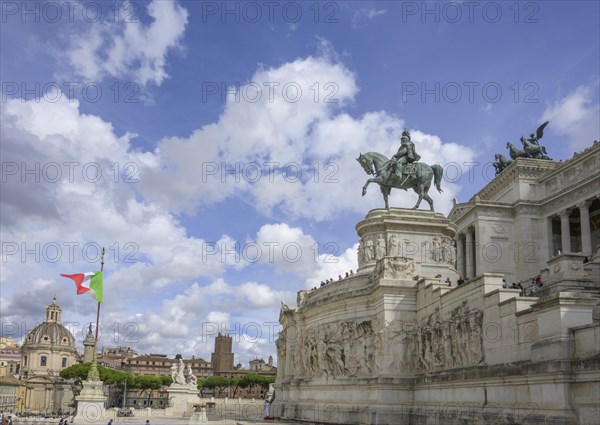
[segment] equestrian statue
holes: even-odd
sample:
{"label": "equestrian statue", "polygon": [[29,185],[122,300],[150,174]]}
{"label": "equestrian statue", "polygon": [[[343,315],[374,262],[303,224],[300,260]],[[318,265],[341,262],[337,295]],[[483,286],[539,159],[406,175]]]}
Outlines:
{"label": "equestrian statue", "polygon": [[360,154],[357,160],[363,168],[367,174],[375,176],[367,180],[363,187],[362,194],[364,196],[370,183],[377,183],[380,187],[385,203],[385,208],[389,209],[388,198],[392,188],[405,189],[413,189],[419,197],[414,209],[418,208],[423,198],[427,201],[432,212],[434,211],[433,202],[428,193],[433,179],[437,190],[442,193],[441,184],[443,169],[439,164],[431,165],[419,162],[420,157],[416,152],[415,146],[410,137],[410,133],[404,129],[401,139],[401,145],[396,154],[390,159],[377,152],[371,152]]}

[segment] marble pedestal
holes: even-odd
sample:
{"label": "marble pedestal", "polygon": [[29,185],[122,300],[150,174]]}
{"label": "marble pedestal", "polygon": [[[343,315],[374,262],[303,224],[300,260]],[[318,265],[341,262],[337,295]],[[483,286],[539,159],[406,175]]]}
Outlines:
{"label": "marble pedestal", "polygon": [[193,385],[172,384],[168,389],[169,405],[166,410],[166,416],[183,417],[190,417],[194,410],[194,404],[199,404],[200,400],[198,393],[198,389]]}
{"label": "marble pedestal", "polygon": [[83,382],[83,387],[80,395],[76,397],[77,403],[77,411],[74,420],[76,424],[99,424],[104,421],[105,411],[104,404],[106,400],[102,390],[103,384],[101,380],[87,380]]}

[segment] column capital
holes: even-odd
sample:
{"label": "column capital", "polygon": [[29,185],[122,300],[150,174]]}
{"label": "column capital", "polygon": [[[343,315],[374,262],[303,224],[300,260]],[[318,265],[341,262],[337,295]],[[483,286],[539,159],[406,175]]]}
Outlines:
{"label": "column capital", "polygon": [[584,200],[577,204],[577,206],[580,210],[583,209],[587,209],[591,206],[592,202],[592,200]]}
{"label": "column capital", "polygon": [[572,209],[570,208],[568,208],[558,213],[561,219],[568,218],[570,216]]}

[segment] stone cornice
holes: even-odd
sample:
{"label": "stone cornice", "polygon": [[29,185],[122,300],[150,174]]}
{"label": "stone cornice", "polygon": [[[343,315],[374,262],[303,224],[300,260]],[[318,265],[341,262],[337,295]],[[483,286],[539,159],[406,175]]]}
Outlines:
{"label": "stone cornice", "polygon": [[565,172],[578,164],[582,163],[591,158],[596,154],[600,155],[600,141],[595,141],[592,145],[580,153],[575,153],[571,159],[557,163],[558,165],[556,168],[545,175],[540,179],[540,183],[545,182],[550,179],[556,176],[562,172]]}
{"label": "stone cornice", "polygon": [[579,185],[575,186],[570,186],[565,189],[550,196],[540,202],[544,215],[553,210],[574,206],[577,201],[581,202],[585,198],[591,198],[598,195],[598,186],[600,179],[600,174],[596,174],[591,176]]}
{"label": "stone cornice", "polygon": [[503,171],[489,183],[472,198],[478,197],[484,200],[489,200],[495,197],[501,191],[510,186],[512,182],[519,180],[525,180],[530,179],[539,180],[542,176],[555,169],[560,163],[553,161],[536,159],[522,158],[517,158]]}

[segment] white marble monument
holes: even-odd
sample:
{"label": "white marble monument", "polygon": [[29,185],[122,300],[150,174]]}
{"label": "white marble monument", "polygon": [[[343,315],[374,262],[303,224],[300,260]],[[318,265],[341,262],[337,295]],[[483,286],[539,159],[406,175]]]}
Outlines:
{"label": "white marble monument", "polygon": [[178,363],[174,363],[171,369],[172,381],[172,385],[168,387],[169,405],[166,409],[166,416],[185,417],[191,417],[194,411],[194,405],[199,404],[200,400],[197,385],[197,379],[193,374],[190,366],[185,367],[183,360],[180,358]]}
{"label": "white marble monument", "polygon": [[355,226],[361,243],[358,252],[359,269],[356,275],[311,291],[299,291],[297,307],[282,305],[280,321],[283,327],[277,340],[278,372],[272,409],[274,416],[287,420],[342,424],[396,424],[409,423],[433,425],[498,423],[591,424],[600,413],[597,401],[600,397],[600,328],[598,321],[599,283],[593,283],[587,272],[599,262],[599,257],[584,267],[581,259],[571,258],[555,259],[544,286],[535,296],[520,296],[520,290],[501,287],[504,274],[486,273],[457,286],[456,225],[439,213],[399,209],[375,209]]}

